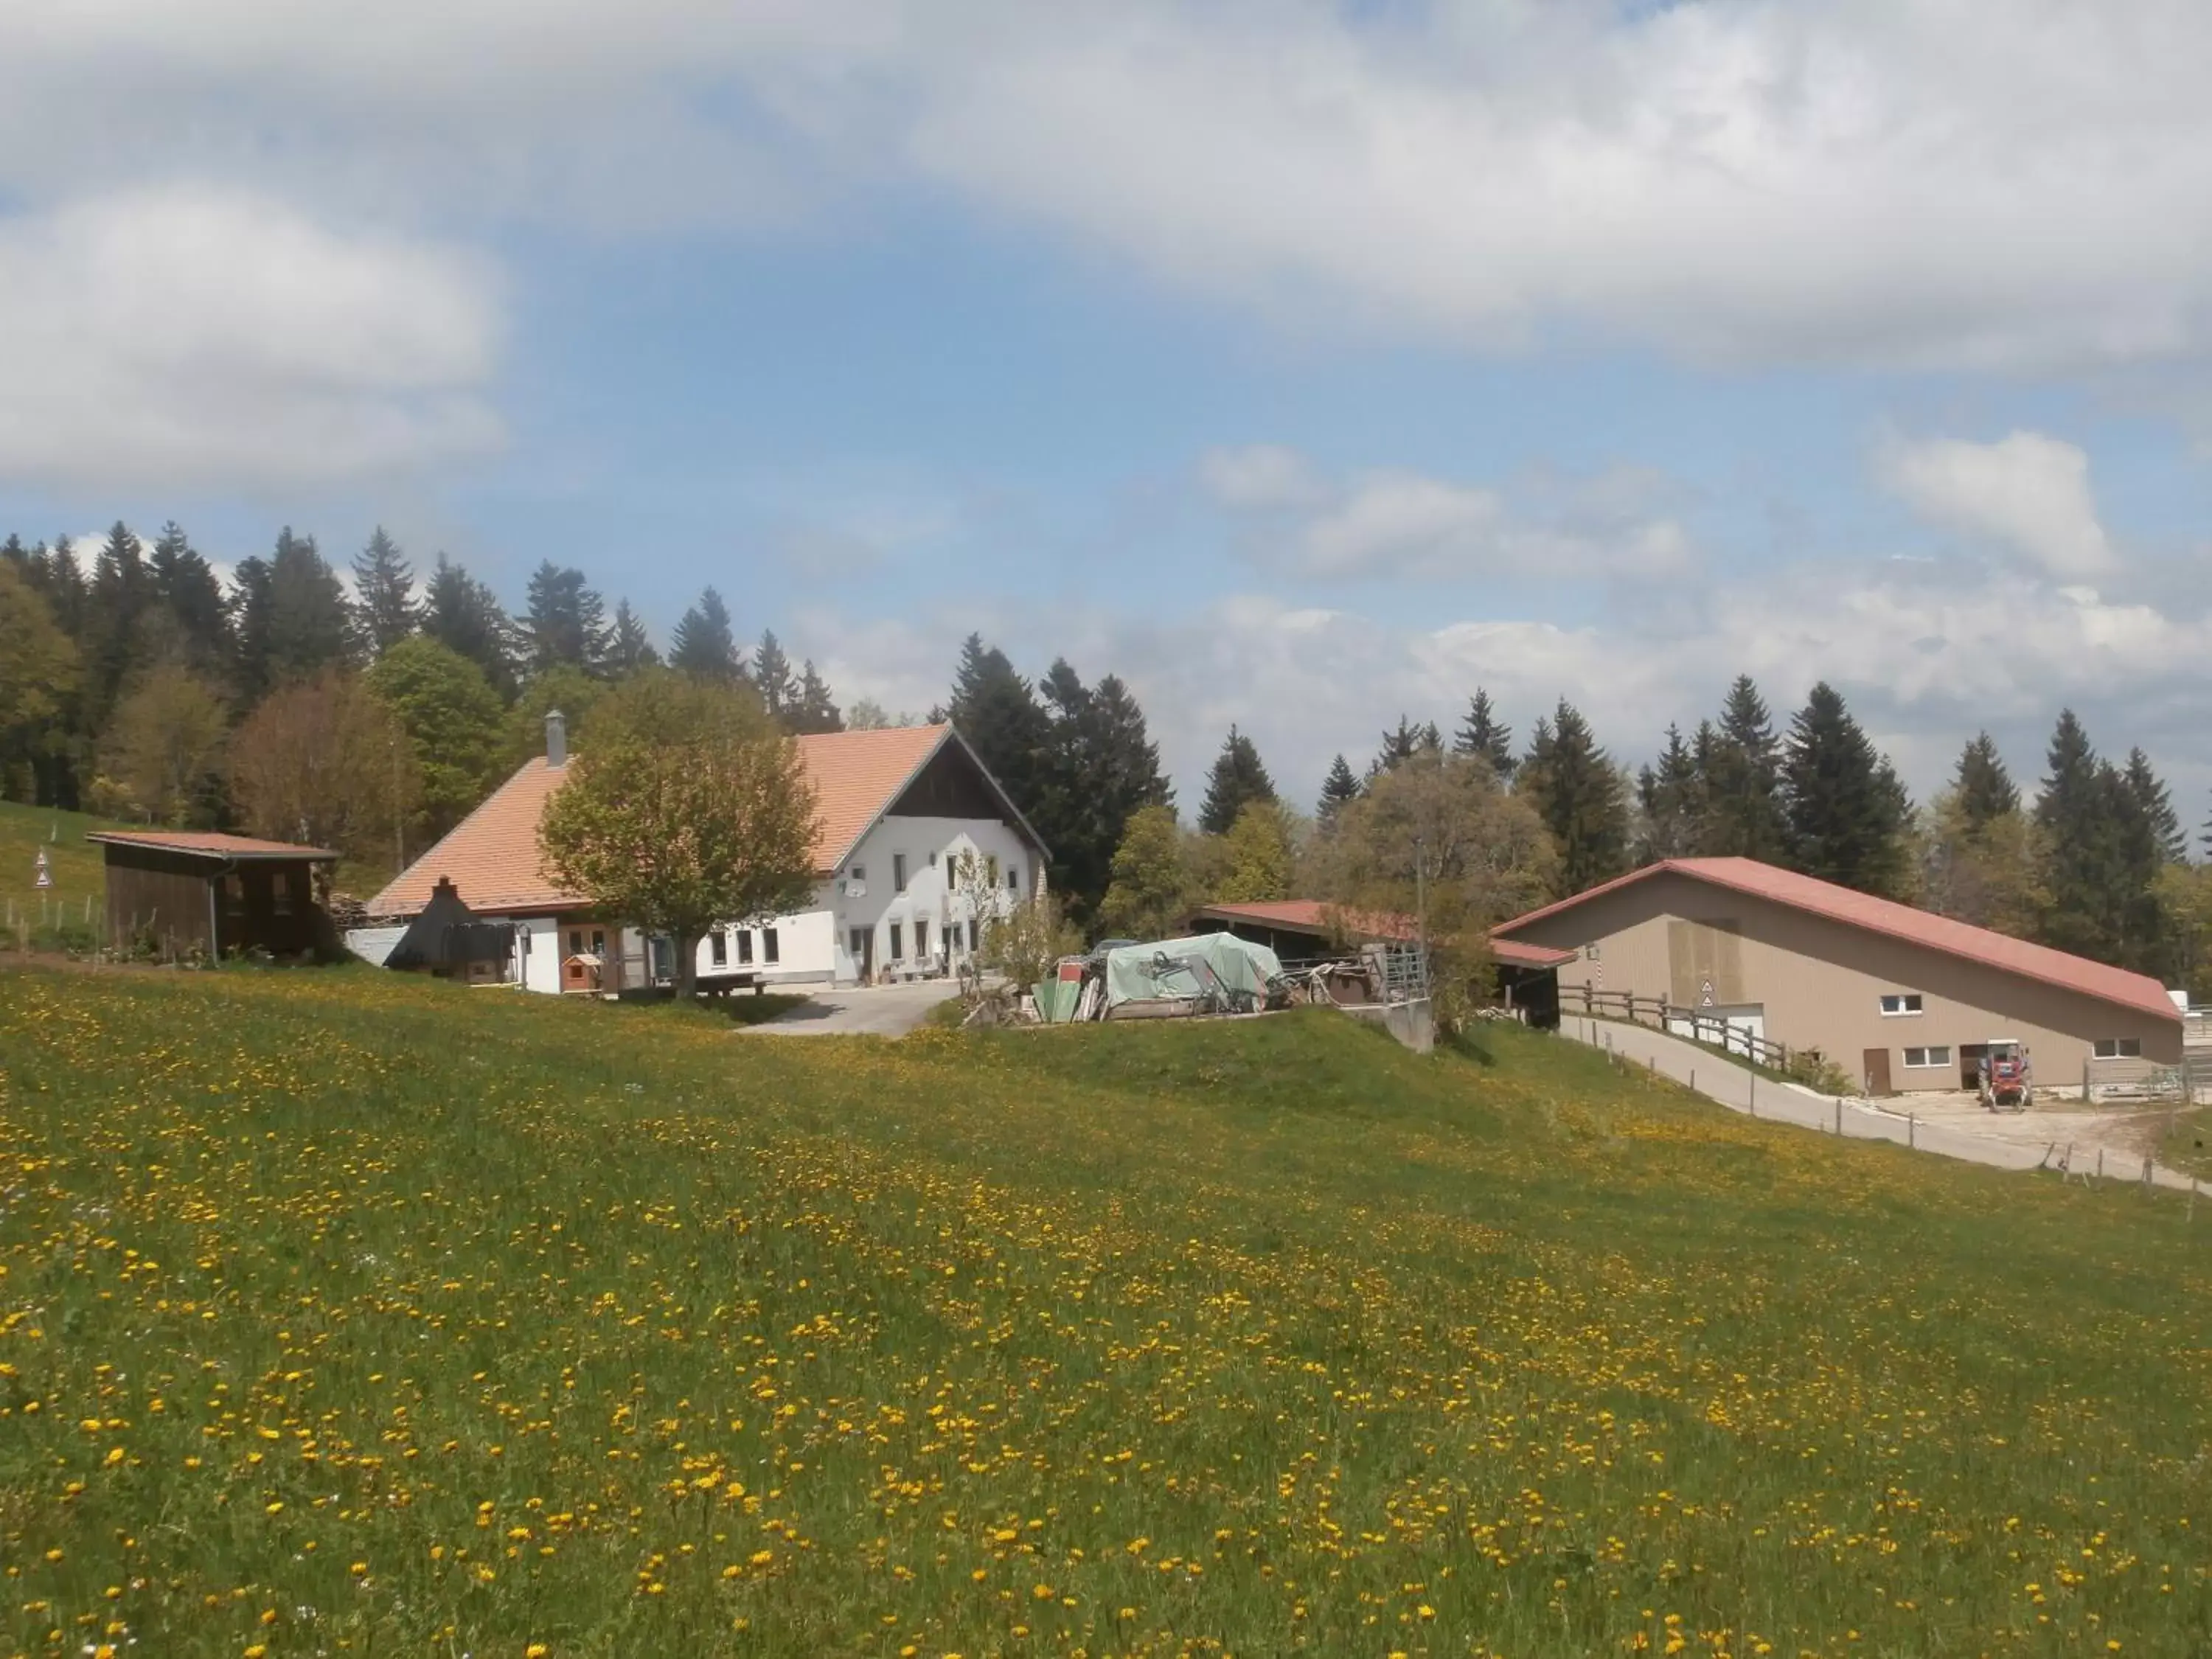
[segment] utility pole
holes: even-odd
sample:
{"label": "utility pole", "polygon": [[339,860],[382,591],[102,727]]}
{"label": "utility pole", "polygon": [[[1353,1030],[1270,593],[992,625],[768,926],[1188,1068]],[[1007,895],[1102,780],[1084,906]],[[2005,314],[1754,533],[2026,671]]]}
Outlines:
{"label": "utility pole", "polygon": [[394,816],[395,854],[395,875],[405,871],[404,813],[402,810],[402,795],[400,759],[395,734],[387,739],[392,760],[392,799]]}

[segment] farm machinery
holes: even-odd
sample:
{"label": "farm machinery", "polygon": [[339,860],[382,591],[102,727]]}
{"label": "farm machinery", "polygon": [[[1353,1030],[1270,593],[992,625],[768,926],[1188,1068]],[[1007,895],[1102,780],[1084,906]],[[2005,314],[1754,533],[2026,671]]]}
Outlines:
{"label": "farm machinery", "polygon": [[1989,1110],[2026,1111],[2033,1103],[2033,1087],[2031,1061],[2026,1047],[2015,1039],[1998,1038],[1987,1042],[1978,1068],[1980,1104]]}

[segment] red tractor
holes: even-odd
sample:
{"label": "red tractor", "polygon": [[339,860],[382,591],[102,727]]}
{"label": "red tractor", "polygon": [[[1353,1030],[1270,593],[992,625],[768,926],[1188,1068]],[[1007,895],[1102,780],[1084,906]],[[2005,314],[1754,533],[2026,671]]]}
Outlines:
{"label": "red tractor", "polygon": [[2031,1062],[2027,1048],[2016,1040],[2002,1038],[1987,1042],[1978,1071],[1980,1103],[1989,1110],[2025,1111],[2032,1105],[2033,1090]]}

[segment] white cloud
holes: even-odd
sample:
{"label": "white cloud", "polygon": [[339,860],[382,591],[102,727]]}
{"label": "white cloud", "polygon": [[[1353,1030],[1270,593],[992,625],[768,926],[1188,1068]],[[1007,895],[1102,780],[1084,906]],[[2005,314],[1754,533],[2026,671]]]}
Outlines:
{"label": "white cloud", "polygon": [[342,478],[486,449],[501,441],[501,425],[481,394],[493,367],[500,331],[489,279],[474,261],[416,242],[333,234],[279,204],[228,192],[177,188],[100,198],[46,214],[0,219],[0,363],[7,364],[8,395],[0,400],[0,474],[114,485],[214,479],[228,484],[277,485]]}
{"label": "white cloud", "polygon": [[1649,469],[1621,468],[1583,477],[1540,476],[1517,482],[1511,492],[1394,469],[1373,470],[1339,481],[1294,451],[1269,445],[1212,451],[1200,461],[1200,480],[1217,502],[1245,518],[1247,550],[1259,564],[1316,578],[1448,580],[1478,577],[1659,578],[1680,574],[1694,562],[1688,532],[1666,512],[1680,492]]}
{"label": "white cloud", "polygon": [[849,184],[917,177],[1112,250],[1171,281],[1327,325],[1376,325],[1492,346],[1542,340],[1563,327],[1638,339],[1698,358],[2037,368],[2186,359],[2212,345],[2212,11],[2195,0],[2009,8],[1959,0],[1730,0],[1632,8],[1606,0],[1447,0],[1423,8],[1132,0],[1042,8],[1007,0],[392,0],[371,10],[332,0],[272,7],[258,0],[78,0],[13,9],[0,76],[0,185],[43,201],[185,166],[357,204],[623,227],[787,216]]}
{"label": "white cloud", "polygon": [[1521,614],[1396,625],[1352,610],[1298,606],[1249,593],[1171,615],[1006,605],[917,619],[849,623],[827,608],[801,617],[791,648],[815,657],[841,695],[922,709],[941,698],[963,635],[978,627],[1033,675],[1061,653],[1088,678],[1118,672],[1137,693],[1185,803],[1194,802],[1229,724],[1249,732],[1285,793],[1309,807],[1334,752],[1362,767],[1401,713],[1452,729],[1476,685],[1486,687],[1524,742],[1532,722],[1565,696],[1583,710],[1617,760],[1633,764],[1655,754],[1671,720],[1687,729],[1715,712],[1736,672],[1754,676],[1783,727],[1815,680],[1832,681],[1923,798],[1939,787],[1965,740],[1984,727],[1996,735],[2024,785],[2034,778],[2057,709],[2074,706],[2100,744],[2116,753],[2142,744],[2186,802],[2212,783],[2212,757],[2198,716],[2212,674],[2198,646],[2212,619],[2022,580],[1992,589],[1961,582],[1957,570],[1886,562],[1788,567],[1754,586],[1700,585],[1694,611],[1659,612],[1646,605],[1571,627]]}
{"label": "white cloud", "polygon": [[1885,485],[1924,517],[1939,526],[2005,546],[2056,578],[2078,579],[2110,574],[2118,562],[2099,517],[2091,489],[2087,456],[2075,445],[2029,431],[2015,431],[1992,444],[1944,440],[1891,445],[1880,459],[1878,470]]}

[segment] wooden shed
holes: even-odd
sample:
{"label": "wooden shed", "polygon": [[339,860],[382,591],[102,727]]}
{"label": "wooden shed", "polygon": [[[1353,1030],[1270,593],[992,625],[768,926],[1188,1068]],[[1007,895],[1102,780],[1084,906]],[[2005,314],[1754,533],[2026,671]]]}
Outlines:
{"label": "wooden shed", "polygon": [[198,952],[214,959],[231,951],[259,949],[278,956],[305,955],[330,947],[333,935],[315,890],[315,868],[334,863],[339,855],[331,850],[221,833],[151,830],[89,832],[86,839],[103,847],[106,871],[107,939],[117,946],[149,938],[167,955]]}

